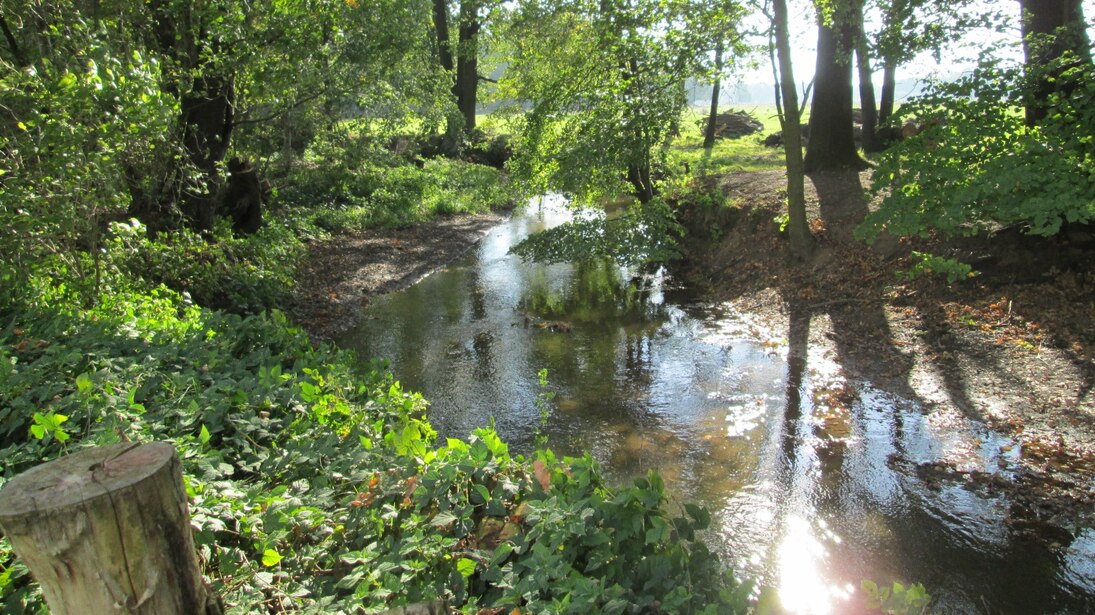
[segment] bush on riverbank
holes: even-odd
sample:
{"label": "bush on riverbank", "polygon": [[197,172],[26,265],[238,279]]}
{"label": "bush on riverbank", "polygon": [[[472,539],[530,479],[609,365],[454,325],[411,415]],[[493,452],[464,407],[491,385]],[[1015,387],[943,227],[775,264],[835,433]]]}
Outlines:
{"label": "bush on riverbank", "polygon": [[424,160],[406,154],[403,149],[414,146],[381,144],[347,132],[333,131],[314,142],[280,194],[290,206],[311,212],[311,217],[320,228],[335,232],[345,230],[358,231],[375,226],[406,226],[424,221],[438,214],[479,213],[508,205],[515,198],[506,178],[500,169],[465,161],[441,157]]}
{"label": "bush on riverbank", "polygon": [[[515,195],[503,173],[492,167],[444,158],[425,161],[421,168],[387,150],[348,138],[332,144],[322,139],[278,191],[274,211],[268,213],[262,227],[253,235],[237,236],[224,218],[210,231],[202,234],[186,228],[158,232],[154,238],[135,219],[113,224],[104,241],[109,242],[112,263],[128,275],[152,286],[161,284],[186,295],[199,305],[244,314],[254,314],[284,305],[295,287],[296,268],[310,241],[340,232],[363,232],[382,225],[400,227],[420,223],[438,215],[485,212],[510,205]],[[89,273],[95,266],[86,253],[79,266],[65,265],[66,274],[81,277],[81,286],[93,286]]]}

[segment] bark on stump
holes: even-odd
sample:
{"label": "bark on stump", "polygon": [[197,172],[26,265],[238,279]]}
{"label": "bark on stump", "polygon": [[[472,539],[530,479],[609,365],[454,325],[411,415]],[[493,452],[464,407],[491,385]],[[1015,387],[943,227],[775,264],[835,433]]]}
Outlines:
{"label": "bark on stump", "polygon": [[40,585],[53,615],[102,614],[208,615],[219,611],[219,604],[203,583],[194,549],[179,459],[173,446],[165,443],[136,444],[123,443],[81,451],[33,468],[9,481],[0,494],[0,527]]}

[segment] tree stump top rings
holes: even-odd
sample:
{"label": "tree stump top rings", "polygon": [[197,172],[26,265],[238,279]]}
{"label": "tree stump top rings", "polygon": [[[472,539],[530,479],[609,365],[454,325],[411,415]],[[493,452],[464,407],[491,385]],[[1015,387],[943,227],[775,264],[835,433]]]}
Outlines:
{"label": "tree stump top rings", "polygon": [[144,444],[122,443],[82,450],[50,462],[33,467],[7,482],[0,492],[0,519],[23,516],[29,513],[69,507],[137,484],[161,470],[175,455],[174,447],[164,441]]}

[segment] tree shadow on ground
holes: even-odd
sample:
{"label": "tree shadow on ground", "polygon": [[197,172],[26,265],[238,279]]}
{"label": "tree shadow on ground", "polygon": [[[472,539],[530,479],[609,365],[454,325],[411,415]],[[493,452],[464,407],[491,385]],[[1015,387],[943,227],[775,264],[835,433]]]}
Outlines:
{"label": "tree shadow on ground", "polygon": [[[832,323],[835,349],[841,366],[854,373],[861,373],[910,402],[918,399],[910,383],[913,359],[898,348],[886,314],[885,279],[871,270],[871,263],[864,260],[865,247],[854,238],[854,230],[868,213],[868,202],[858,173],[850,170],[811,174],[810,178],[818,195],[818,216],[825,242],[819,244],[814,265],[818,284],[825,284],[841,290],[845,296],[815,305],[815,311],[828,315]],[[955,379],[947,383],[948,391],[959,400],[965,397],[964,383]]]}

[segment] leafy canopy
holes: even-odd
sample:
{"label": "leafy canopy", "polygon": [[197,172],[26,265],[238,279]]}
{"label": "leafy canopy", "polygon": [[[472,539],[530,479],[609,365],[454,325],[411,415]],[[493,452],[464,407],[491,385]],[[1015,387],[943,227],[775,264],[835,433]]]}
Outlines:
{"label": "leafy canopy", "polygon": [[930,127],[921,134],[888,150],[881,158],[873,179],[873,191],[882,194],[881,207],[869,215],[858,233],[869,240],[884,230],[896,235],[925,235],[934,230],[947,236],[966,235],[1013,226],[1035,235],[1054,235],[1064,224],[1095,221],[1095,91],[1095,76],[1089,63],[1074,63],[1066,56],[1053,65],[1042,68],[1054,74],[1058,88],[1048,101],[1049,115],[1037,125],[1027,126],[1021,106],[1037,73],[987,60],[972,74],[953,83],[938,83],[900,108],[899,119],[925,121]]}
{"label": "leafy canopy", "polygon": [[509,65],[499,95],[517,102],[509,111],[514,114],[517,136],[512,173],[528,185],[531,194],[558,191],[574,195],[580,204],[625,192],[628,169],[649,173],[661,166],[665,147],[676,129],[686,101],[684,83],[687,78],[702,73],[706,51],[715,47],[710,39],[683,25],[696,3],[683,0],[665,1],[644,0],[612,1],[575,0],[556,2],[527,1],[518,3],[509,19]]}

